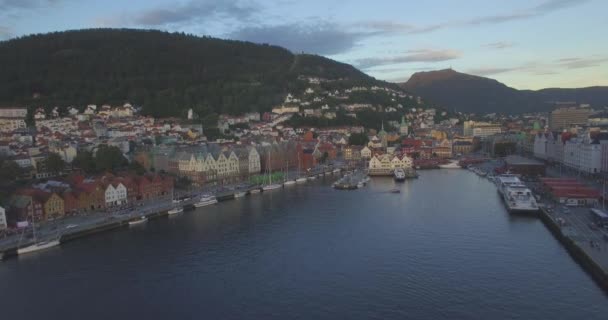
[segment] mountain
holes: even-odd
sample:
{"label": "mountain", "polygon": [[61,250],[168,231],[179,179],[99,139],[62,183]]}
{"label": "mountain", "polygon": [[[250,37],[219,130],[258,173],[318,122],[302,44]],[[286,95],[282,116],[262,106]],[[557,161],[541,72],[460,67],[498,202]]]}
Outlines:
{"label": "mountain", "polygon": [[213,113],[227,113],[236,114],[249,111],[265,111],[282,102],[288,92],[304,92],[309,83],[299,79],[300,76],[342,80],[326,86],[374,85],[381,83],[351,66],[315,55],[295,54],[276,46],[149,30],[117,29],[89,29],[28,36],[0,42],[0,105],[19,105],[31,107],[74,106],[82,107],[88,104],[121,104],[127,101],[143,107],[143,113],[158,116],[183,116],[190,107],[201,115]]}
{"label": "mountain", "polygon": [[575,89],[568,89],[554,88],[535,91],[529,90],[518,90],[507,86],[493,79],[461,73],[450,69],[442,70],[416,73],[405,83],[401,84],[402,88],[421,96],[427,101],[455,111],[477,113],[518,113],[550,110],[556,102],[565,102],[588,103],[595,107],[608,106],[608,87],[594,87]]}

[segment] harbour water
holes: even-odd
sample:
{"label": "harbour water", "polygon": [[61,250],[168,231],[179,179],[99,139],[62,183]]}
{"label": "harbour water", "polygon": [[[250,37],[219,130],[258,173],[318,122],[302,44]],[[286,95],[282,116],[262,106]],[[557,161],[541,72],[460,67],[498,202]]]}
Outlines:
{"label": "harbour water", "polygon": [[[420,171],[420,179],[397,184],[388,178],[374,178],[368,187],[352,191],[340,191],[330,188],[335,178],[328,177],[305,184],[253,195],[175,216],[151,221],[143,225],[100,234],[68,243],[54,249],[0,263],[0,305],[3,319],[412,319],[605,319],[608,312],[608,297],[572,259],[538,219],[509,215],[502,205],[492,183],[466,170]],[[402,190],[400,194],[388,193],[396,186]]]}

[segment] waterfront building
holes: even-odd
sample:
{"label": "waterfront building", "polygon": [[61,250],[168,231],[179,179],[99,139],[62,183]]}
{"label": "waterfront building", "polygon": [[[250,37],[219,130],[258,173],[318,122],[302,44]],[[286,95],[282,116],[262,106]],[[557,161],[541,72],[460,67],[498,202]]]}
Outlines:
{"label": "waterfront building", "polygon": [[508,171],[514,174],[517,174],[531,176],[544,176],[546,167],[545,164],[537,160],[526,158],[516,155],[510,155],[505,158],[505,171]]}
{"label": "waterfront building", "polygon": [[452,141],[452,146],[453,154],[459,155],[457,154],[465,155],[471,153],[474,149],[473,137],[454,137]]}
{"label": "waterfront building", "polygon": [[447,139],[443,139],[432,148],[432,153],[434,157],[445,159],[447,158],[451,158],[453,153],[452,147],[452,143],[451,141]]}
{"label": "waterfront building", "polygon": [[409,169],[413,169],[413,160],[405,155],[400,158],[395,155],[384,154],[373,156],[370,161],[368,166],[370,175],[391,175],[396,168]]}
{"label": "waterfront building", "polygon": [[43,193],[42,198],[44,199],[43,206],[45,220],[52,220],[63,217],[65,213],[64,205],[64,201],[58,194],[53,192],[54,193]]}
{"label": "waterfront building", "polygon": [[6,230],[8,226],[6,216],[6,209],[0,206],[0,231]]}
{"label": "waterfront building", "polygon": [[106,207],[120,206],[127,203],[127,189],[122,182],[116,183],[108,183],[105,187],[105,201]]}
{"label": "waterfront building", "polygon": [[558,108],[551,112],[550,121],[549,121],[551,130],[558,130],[567,129],[574,126],[583,126],[587,124],[587,122],[593,111],[587,107],[583,107],[572,106],[568,107],[562,107]]}
{"label": "waterfront building", "polygon": [[361,156],[361,158],[366,159],[370,159],[372,156],[372,152],[370,148],[366,146],[362,148],[360,152]]}
{"label": "waterfront building", "polygon": [[591,173],[600,173],[602,166],[602,147],[598,141],[590,141],[587,137],[585,138],[576,137],[569,140],[564,144],[564,157],[563,161],[565,165],[582,172]]}

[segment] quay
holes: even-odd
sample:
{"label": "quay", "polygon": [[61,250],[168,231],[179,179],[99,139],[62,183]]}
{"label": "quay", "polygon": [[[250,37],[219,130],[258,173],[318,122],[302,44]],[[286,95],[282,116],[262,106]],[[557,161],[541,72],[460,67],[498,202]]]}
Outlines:
{"label": "quay", "polygon": [[[168,216],[168,210],[172,209],[175,205],[170,199],[150,209],[145,208],[126,214],[106,214],[96,218],[92,218],[81,225],[68,229],[63,229],[58,241],[62,244],[95,234],[129,226],[129,222],[146,217],[149,221]],[[14,241],[0,245],[0,262],[9,258],[18,256],[17,248],[35,244],[31,239],[20,241]],[[234,189],[227,189],[216,192],[215,196],[219,203],[236,199],[235,193],[245,192],[248,196],[254,190],[262,190],[261,186],[250,186],[246,188]],[[341,173],[342,168],[333,168],[329,170],[317,170],[308,174],[307,178],[316,177],[322,177]],[[195,209],[194,204],[198,201],[198,197],[192,197],[191,199],[178,203],[181,207]],[[47,235],[46,237],[41,237],[41,240],[58,239]],[[82,217],[86,220],[88,218]]]}
{"label": "quay", "polygon": [[[581,235],[569,228],[564,227],[564,223],[574,223],[563,218],[549,213],[546,207],[542,207],[538,215],[541,220],[553,235],[566,249],[570,255],[607,293],[608,291],[608,246],[601,246],[602,239],[594,237],[589,238]],[[569,213],[573,215],[576,213]]]}

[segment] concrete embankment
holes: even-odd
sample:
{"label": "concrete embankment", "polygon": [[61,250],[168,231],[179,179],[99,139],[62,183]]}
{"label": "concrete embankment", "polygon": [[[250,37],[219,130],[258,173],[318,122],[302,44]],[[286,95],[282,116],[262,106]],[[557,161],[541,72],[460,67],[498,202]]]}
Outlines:
{"label": "concrete embankment", "polygon": [[604,268],[599,264],[582,248],[572,239],[564,234],[560,226],[543,208],[539,213],[539,217],[558,241],[563,244],[566,249],[576,262],[580,264],[604,290],[608,293],[608,274]]}
{"label": "concrete embankment", "polygon": [[[153,212],[135,216],[128,215],[126,216],[113,216],[107,220],[94,224],[83,226],[79,229],[67,230],[60,236],[60,243],[64,243],[88,236],[98,233],[112,230],[127,226],[129,226],[129,222],[144,216],[150,220],[166,216],[168,215],[167,211],[171,209],[172,204],[169,204],[165,207],[159,207]],[[18,243],[13,245],[0,249],[0,261],[8,258],[17,256]],[[221,202],[235,199],[235,190],[220,191],[216,195],[216,199]],[[186,203],[180,204],[184,207],[190,206],[193,210],[195,200],[193,199]],[[250,193],[252,189],[259,189],[259,187],[253,187],[246,190],[241,190],[241,192]],[[333,173],[330,171],[328,172],[320,172],[319,175],[327,175]],[[30,242],[21,244],[21,246],[32,244],[31,240]]]}

